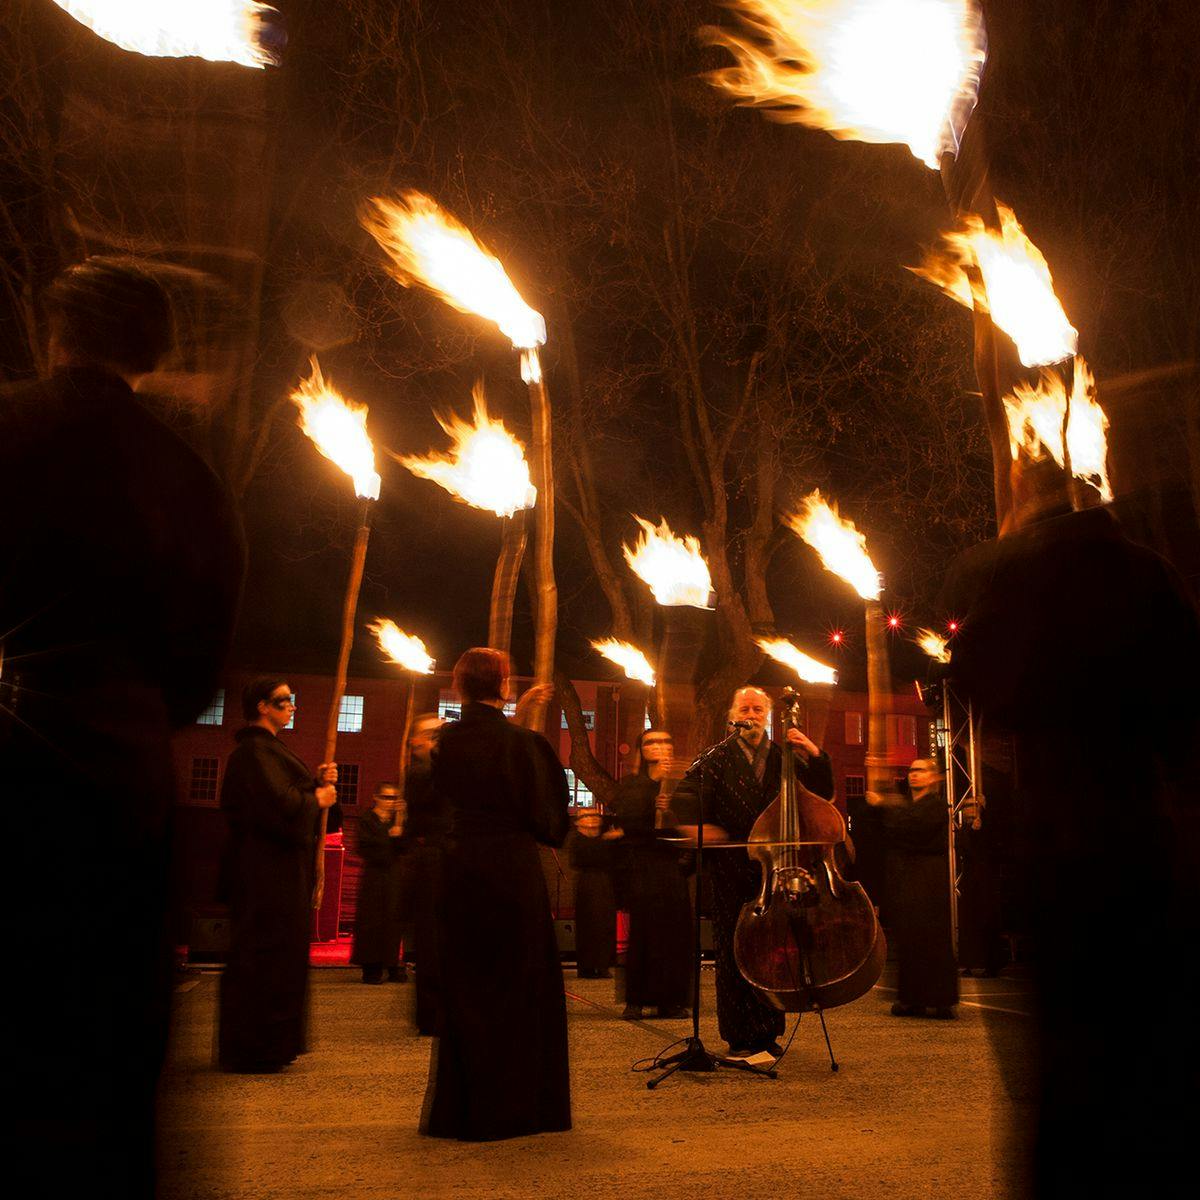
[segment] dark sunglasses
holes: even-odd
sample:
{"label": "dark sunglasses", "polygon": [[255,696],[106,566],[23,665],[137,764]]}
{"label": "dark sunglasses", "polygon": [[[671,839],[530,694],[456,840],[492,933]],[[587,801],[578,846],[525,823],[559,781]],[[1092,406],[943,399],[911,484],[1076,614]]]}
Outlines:
{"label": "dark sunglasses", "polygon": [[289,695],[285,697],[272,697],[268,702],[270,706],[278,709],[282,709],[290,705],[294,707],[294,703]]}

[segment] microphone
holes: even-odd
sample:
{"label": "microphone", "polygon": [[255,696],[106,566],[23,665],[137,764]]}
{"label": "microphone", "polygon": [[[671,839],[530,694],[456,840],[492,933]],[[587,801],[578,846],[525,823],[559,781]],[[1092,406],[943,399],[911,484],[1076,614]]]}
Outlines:
{"label": "microphone", "polygon": [[734,729],[749,729],[753,727],[753,722],[744,720],[735,720],[727,722],[728,727]]}

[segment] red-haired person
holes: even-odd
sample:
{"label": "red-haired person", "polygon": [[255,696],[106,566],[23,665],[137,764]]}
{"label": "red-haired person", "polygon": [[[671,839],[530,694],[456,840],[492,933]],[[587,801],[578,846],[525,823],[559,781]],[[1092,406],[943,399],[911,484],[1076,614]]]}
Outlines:
{"label": "red-haired person", "polygon": [[440,895],[437,907],[441,1010],[421,1128],[425,1134],[469,1140],[492,1140],[571,1128],[565,989],[538,845],[561,846],[569,830],[569,787],[555,751],[544,737],[507,720],[502,711],[509,692],[509,658],[503,651],[478,647],[465,652],[454,669],[454,685],[462,701],[462,718],[441,728],[430,783],[445,804],[448,822]]}

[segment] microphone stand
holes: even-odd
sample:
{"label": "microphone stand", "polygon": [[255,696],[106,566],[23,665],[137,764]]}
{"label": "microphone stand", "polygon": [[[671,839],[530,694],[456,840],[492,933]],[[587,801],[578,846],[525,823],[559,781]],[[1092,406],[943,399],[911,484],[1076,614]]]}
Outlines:
{"label": "microphone stand", "polygon": [[[699,1032],[701,999],[700,979],[702,954],[701,939],[701,901],[703,894],[704,872],[703,858],[705,814],[704,797],[704,772],[701,768],[698,777],[698,826],[696,848],[696,899],[694,914],[692,1034],[686,1039],[681,1051],[656,1061],[652,1069],[664,1072],[646,1083],[647,1089],[653,1089],[677,1071],[713,1072],[720,1068],[739,1070],[770,1078],[777,1078],[775,1067],[763,1068],[741,1059],[734,1059],[712,1054],[704,1045]],[[711,747],[699,755],[692,767],[702,767],[704,763],[718,751],[734,742],[740,734],[739,726],[729,737]]]}

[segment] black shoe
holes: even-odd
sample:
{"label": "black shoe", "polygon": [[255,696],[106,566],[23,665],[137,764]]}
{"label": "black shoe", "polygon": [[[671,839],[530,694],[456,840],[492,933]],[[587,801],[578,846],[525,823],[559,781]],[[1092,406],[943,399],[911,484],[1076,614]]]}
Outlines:
{"label": "black shoe", "polygon": [[731,1047],[727,1057],[733,1059],[746,1059],[765,1052],[778,1060],[784,1053],[782,1046],[776,1041],[772,1041],[748,1046]]}
{"label": "black shoe", "polygon": [[641,1006],[631,1005],[627,1004],[624,1009],[622,1015],[622,1019],[627,1020],[641,1020],[643,1015],[643,1010]]}
{"label": "black shoe", "polygon": [[891,1007],[891,1015],[899,1017],[907,1017],[923,1015],[923,1010],[916,1006],[903,1004],[896,1001]]}
{"label": "black shoe", "polygon": [[362,971],[362,982],[365,984],[381,984],[383,981],[383,975],[382,968],[364,968]]}
{"label": "black shoe", "polygon": [[388,969],[387,978],[389,982],[404,984],[408,982],[408,974],[404,967]]}

